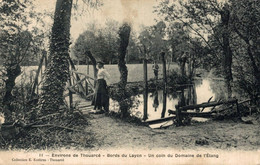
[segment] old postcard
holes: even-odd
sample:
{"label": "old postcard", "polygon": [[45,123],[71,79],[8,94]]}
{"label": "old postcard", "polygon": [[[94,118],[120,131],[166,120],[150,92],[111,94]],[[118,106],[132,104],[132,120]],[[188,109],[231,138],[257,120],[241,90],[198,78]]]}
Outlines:
{"label": "old postcard", "polygon": [[197,164],[237,164],[260,165],[260,88],[259,25],[260,21],[259,4],[256,0],[239,1],[235,0],[187,0],[183,1],[173,0],[0,0],[0,114],[1,138],[0,164],[53,165],[69,164]]}

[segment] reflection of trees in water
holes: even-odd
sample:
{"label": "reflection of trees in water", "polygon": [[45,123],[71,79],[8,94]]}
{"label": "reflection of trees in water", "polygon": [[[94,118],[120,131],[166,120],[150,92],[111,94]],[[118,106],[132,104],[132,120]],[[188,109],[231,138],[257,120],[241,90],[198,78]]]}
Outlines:
{"label": "reflection of trees in water", "polygon": [[164,118],[165,116],[166,111],[167,97],[167,92],[165,88],[163,91],[163,106],[161,116],[161,118]]}
{"label": "reflection of trees in water", "polygon": [[210,83],[210,87],[215,95],[215,100],[218,100],[228,98],[226,97],[227,95],[227,91],[226,91],[224,87],[223,89],[224,83],[224,81],[220,80],[210,80],[209,83]]}
{"label": "reflection of trees in water", "polygon": [[[167,115],[166,110],[166,101],[167,99],[167,104],[170,108],[174,109],[174,108],[178,101],[180,106],[182,106],[200,103],[200,102],[204,100],[205,99],[201,99],[201,96],[205,96],[209,95],[209,99],[212,95],[212,92],[216,95],[215,100],[217,100],[222,96],[223,96],[224,91],[222,89],[222,84],[220,83],[224,83],[220,81],[216,81],[206,80],[204,83],[203,80],[196,80],[192,85],[188,86],[177,91],[175,90],[167,90],[167,92],[163,92],[163,90],[160,90],[156,89],[152,92],[148,94],[147,95],[146,97],[149,98],[148,104],[150,109],[145,110],[145,107],[143,110],[143,107],[137,111],[141,111],[143,115],[143,119],[152,118],[151,116],[157,116],[157,118],[163,118]],[[140,94],[144,96],[143,98],[145,99],[145,97],[146,93]],[[145,104],[146,100],[144,100],[143,99],[142,103]],[[203,88],[202,90],[197,87]],[[207,91],[204,91],[204,87]],[[139,99],[141,99],[140,96]]]}
{"label": "reflection of trees in water", "polygon": [[155,112],[156,112],[159,105],[158,92],[158,90],[155,90],[153,94],[153,105]]}
{"label": "reflection of trees in water", "polygon": [[186,95],[188,95],[186,103],[187,103],[187,105],[197,104],[197,96],[195,84],[194,83],[188,87],[188,94]]}
{"label": "reflection of trees in water", "polygon": [[147,113],[148,109],[148,104],[147,106],[148,102],[148,90],[145,90],[143,94],[144,103],[143,101],[144,109],[144,114],[143,119],[144,121],[148,119],[148,111]]}

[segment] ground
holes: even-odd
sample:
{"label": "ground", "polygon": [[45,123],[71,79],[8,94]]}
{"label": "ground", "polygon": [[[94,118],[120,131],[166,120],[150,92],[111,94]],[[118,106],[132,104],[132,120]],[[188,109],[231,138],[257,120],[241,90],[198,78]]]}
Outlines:
{"label": "ground", "polygon": [[260,133],[259,124],[247,124],[230,120],[220,121],[212,121],[201,123],[194,123],[189,126],[184,126],[178,127],[172,126],[166,129],[152,129],[148,127],[126,122],[116,118],[110,117],[104,114],[92,114],[88,117],[91,124],[86,130],[94,133],[97,143],[94,144],[94,150],[121,149],[187,149],[197,149],[202,148],[206,149],[241,150],[256,150],[260,148]]}

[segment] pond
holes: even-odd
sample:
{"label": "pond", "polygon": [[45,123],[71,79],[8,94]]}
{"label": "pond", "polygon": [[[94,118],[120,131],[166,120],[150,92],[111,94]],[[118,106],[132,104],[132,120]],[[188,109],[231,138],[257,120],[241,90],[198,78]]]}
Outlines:
{"label": "pond", "polygon": [[[185,105],[198,104],[205,102],[207,102],[211,97],[211,101],[215,101],[220,99],[224,97],[223,85],[223,81],[218,80],[214,80],[205,78],[206,79],[199,79],[195,80],[193,84],[175,92],[171,92],[167,91],[165,96],[164,95],[162,90],[155,90],[152,92],[148,93],[147,114],[144,111],[144,95],[140,94],[133,97],[135,104],[131,110],[131,114],[137,117],[146,121],[168,117],[170,116],[168,113],[168,109],[175,110],[175,106],[180,102],[185,103]],[[119,107],[117,101],[110,100],[110,109],[113,110],[118,111]],[[163,96],[166,97],[166,111],[163,111]],[[203,121],[206,119],[200,118],[192,118],[199,121]],[[210,110],[210,108],[202,110],[205,112]]]}

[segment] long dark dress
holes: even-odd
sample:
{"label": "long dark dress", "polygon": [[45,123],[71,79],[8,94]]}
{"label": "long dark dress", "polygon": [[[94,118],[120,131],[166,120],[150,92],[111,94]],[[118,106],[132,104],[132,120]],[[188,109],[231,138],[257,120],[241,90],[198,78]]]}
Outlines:
{"label": "long dark dress", "polygon": [[95,93],[93,98],[92,105],[94,105],[94,110],[98,109],[99,110],[103,109],[101,108],[103,107],[105,111],[108,111],[109,109],[109,98],[108,94],[107,85],[106,81],[103,79],[98,79],[97,82],[95,90]]}

